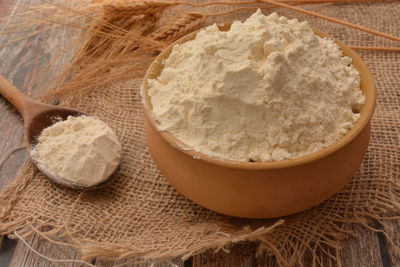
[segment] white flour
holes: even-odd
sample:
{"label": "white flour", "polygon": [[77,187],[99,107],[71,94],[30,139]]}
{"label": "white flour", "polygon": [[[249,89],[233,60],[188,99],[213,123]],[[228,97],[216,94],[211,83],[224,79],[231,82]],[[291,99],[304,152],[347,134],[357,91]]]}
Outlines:
{"label": "white flour", "polygon": [[347,133],[360,116],[358,112],[365,99],[360,89],[360,75],[351,64],[351,59],[343,56],[339,48],[333,41],[316,36],[307,23],[280,17],[274,13],[267,17],[259,10],[244,22],[234,22],[229,32],[220,32],[215,24],[199,32],[194,40],[175,46],[165,63],[163,71],[157,79],[149,81],[149,91],[155,119],[160,122],[159,130],[169,131],[190,148],[218,158],[240,161],[275,161],[299,157],[314,152],[332,144]]}
{"label": "white flour", "polygon": [[36,158],[40,165],[52,173],[54,173],[63,178],[77,183],[89,186],[99,183],[110,175],[119,164],[121,156],[121,146],[116,135],[110,127],[100,120],[93,117],[87,116],[74,117],[70,116],[66,120],[58,122],[42,131],[37,144],[31,152],[31,155]]}

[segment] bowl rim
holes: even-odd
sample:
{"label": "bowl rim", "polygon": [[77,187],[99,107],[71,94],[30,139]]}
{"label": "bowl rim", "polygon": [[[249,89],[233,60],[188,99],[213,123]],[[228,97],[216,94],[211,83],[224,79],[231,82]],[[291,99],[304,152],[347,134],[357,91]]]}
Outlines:
{"label": "bowl rim", "polygon": [[[169,56],[174,46],[181,43],[194,39],[197,34],[202,28],[198,30],[183,36],[164,49],[153,61],[147,69],[141,84],[140,91],[141,98],[145,115],[150,124],[163,140],[179,151],[197,160],[222,167],[228,168],[252,170],[267,170],[288,168],[307,164],[328,156],[340,150],[355,139],[369,124],[373,114],[376,103],[376,91],[372,76],[368,68],[362,59],[351,49],[342,42],[323,33],[318,30],[312,29],[318,36],[331,39],[340,47],[344,55],[351,58],[353,66],[359,71],[361,80],[360,87],[366,97],[365,102],[360,111],[360,117],[350,130],[341,138],[331,145],[320,150],[297,158],[278,161],[258,162],[243,162],[223,159],[211,156],[201,152],[195,151],[179,140],[171,132],[158,130],[156,126],[160,123],[153,117],[152,106],[149,95],[147,94],[148,88],[148,80],[159,76],[162,70],[162,66],[159,72],[153,70],[155,67],[163,64],[165,59]],[[218,26],[221,31],[226,31],[230,29],[231,23],[226,23]]]}

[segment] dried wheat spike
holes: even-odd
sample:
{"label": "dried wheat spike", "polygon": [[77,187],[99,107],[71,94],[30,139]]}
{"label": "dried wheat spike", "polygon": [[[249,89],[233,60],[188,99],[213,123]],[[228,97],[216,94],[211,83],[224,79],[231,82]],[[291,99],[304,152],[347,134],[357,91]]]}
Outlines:
{"label": "dried wheat spike", "polygon": [[103,5],[104,14],[107,15],[116,16],[120,18],[122,17],[126,17],[138,15],[149,14],[153,14],[158,13],[171,6],[177,4],[172,2],[160,1],[147,0],[141,1],[132,1],[122,0],[118,1],[112,0],[114,1],[108,1],[105,3]]}
{"label": "dried wheat spike", "polygon": [[175,21],[160,28],[149,35],[152,39],[159,41],[174,41],[180,37],[197,29],[201,27],[204,23],[207,17],[203,14],[199,13],[187,13],[180,17],[178,17]]}

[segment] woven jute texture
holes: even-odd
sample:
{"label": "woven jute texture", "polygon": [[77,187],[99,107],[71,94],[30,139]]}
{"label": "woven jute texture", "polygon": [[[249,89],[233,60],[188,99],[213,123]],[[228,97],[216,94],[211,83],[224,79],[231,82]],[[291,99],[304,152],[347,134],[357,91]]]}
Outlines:
{"label": "woven jute texture", "polygon": [[[259,253],[268,252],[281,266],[302,265],[306,257],[310,257],[315,265],[322,256],[335,261],[343,239],[352,235],[351,224],[360,224],[368,228],[372,220],[385,226],[388,219],[397,219],[400,212],[400,52],[358,51],[359,55],[365,60],[374,77],[378,93],[378,102],[372,122],[372,133],[370,146],[360,169],[356,175],[344,189],[320,205],[302,213],[282,218],[263,220],[248,220],[234,218],[218,214],[197,205],[175,191],[159,172],[147,150],[143,127],[144,120],[139,92],[139,85],[145,68],[156,54],[156,50],[179,37],[179,28],[171,31],[170,39],[161,44],[151,44],[156,37],[151,34],[159,27],[175,21],[186,11],[201,12],[191,7],[153,8],[148,14],[133,20],[126,20],[126,14],[135,16],[136,9],[132,7],[132,1],[118,2],[118,8],[97,6],[98,10],[91,36],[86,38],[86,45],[80,51],[71,66],[81,66],[69,72],[69,80],[50,89],[51,93],[42,100],[49,102],[57,101],[61,105],[79,109],[91,115],[96,115],[110,125],[116,132],[123,144],[123,154],[121,166],[112,183],[100,190],[92,192],[79,192],[56,185],[40,173],[31,163],[27,163],[15,180],[0,196],[0,234],[12,234],[15,230],[21,237],[36,232],[52,240],[62,240],[78,248],[86,260],[95,257],[118,259],[132,258],[137,261],[160,260],[178,256],[187,257],[209,249],[228,248],[233,243],[244,241],[259,243]],[[382,2],[372,3],[353,3],[308,5],[304,8],[398,36],[400,36],[400,26],[398,22],[400,11],[400,2]],[[379,46],[396,46],[395,42],[302,14],[279,8],[274,10],[280,15],[309,21],[312,26],[350,45]],[[99,65],[98,71],[92,72],[85,68],[103,56],[112,45],[110,38],[105,43],[102,34],[92,34],[106,25],[107,32],[127,36],[134,30],[149,43],[122,42],[117,57],[111,68],[105,69]],[[247,17],[251,11],[245,10],[227,16],[217,17],[216,21],[230,21]],[[233,7],[210,6],[200,10],[204,13],[218,13]],[[151,21],[158,21],[160,16],[164,16],[156,28],[139,25]],[[195,19],[189,30],[197,29],[201,24]],[[141,54],[134,52],[143,48],[143,43],[147,50]],[[398,232],[396,236],[387,236],[393,240],[400,240]],[[108,54],[108,63],[114,57]],[[210,16],[206,24],[214,21]],[[90,77],[86,83],[81,80]],[[267,8],[266,14],[273,11]]]}

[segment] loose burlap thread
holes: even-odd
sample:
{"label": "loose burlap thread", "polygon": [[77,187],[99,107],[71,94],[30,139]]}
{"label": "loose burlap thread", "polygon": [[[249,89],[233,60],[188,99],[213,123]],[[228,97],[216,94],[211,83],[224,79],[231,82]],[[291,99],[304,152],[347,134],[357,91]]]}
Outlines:
{"label": "loose burlap thread", "polygon": [[[71,65],[43,100],[78,109],[101,118],[115,130],[124,145],[121,166],[113,182],[101,190],[90,192],[80,192],[59,186],[50,181],[29,162],[23,168],[15,180],[0,196],[0,234],[10,234],[16,231],[22,237],[37,233],[54,242],[61,239],[80,250],[85,260],[97,257],[112,259],[132,259],[136,262],[160,260],[175,257],[185,258],[209,249],[220,249],[241,241],[258,242],[259,254],[268,253],[282,266],[303,265],[306,257],[311,257],[311,265],[320,265],[323,257],[335,262],[338,258],[342,239],[354,235],[351,224],[361,224],[370,229],[371,218],[386,227],[386,221],[398,219],[400,214],[400,53],[391,52],[363,51],[358,52],[372,70],[378,92],[378,103],[372,122],[372,133],[370,146],[359,171],[345,188],[320,205],[304,212],[283,218],[263,220],[246,220],[221,215],[201,207],[187,199],[174,190],[159,172],[147,150],[143,128],[144,117],[141,108],[139,88],[144,69],[161,49],[180,36],[180,32],[189,32],[201,26],[205,19],[195,12],[189,20],[191,24],[182,31],[174,22],[186,11],[200,12],[196,9],[165,5],[161,8],[154,7],[147,13],[137,14],[136,4],[141,1],[117,1],[117,6],[101,3],[88,9],[93,13],[91,28],[84,33],[83,43]],[[400,35],[400,27],[397,22],[400,6],[398,2],[309,5],[305,8],[395,35]],[[309,21],[312,26],[348,44],[376,46],[381,45],[389,46],[397,43],[283,9],[274,9],[278,14]],[[247,17],[250,11],[242,11],[223,17],[218,17],[217,21],[230,21]],[[214,13],[226,11],[227,7],[212,7],[203,8],[202,12]],[[388,237],[391,245],[398,254],[398,233]],[[167,35],[153,34],[166,25],[170,27]],[[208,17],[207,23],[214,21]],[[201,21],[192,18],[201,17]]]}

